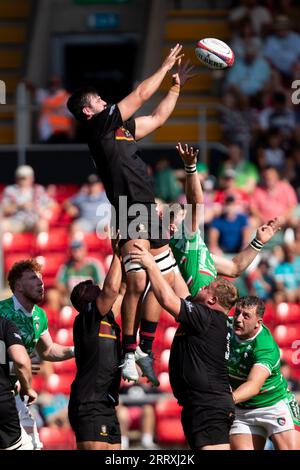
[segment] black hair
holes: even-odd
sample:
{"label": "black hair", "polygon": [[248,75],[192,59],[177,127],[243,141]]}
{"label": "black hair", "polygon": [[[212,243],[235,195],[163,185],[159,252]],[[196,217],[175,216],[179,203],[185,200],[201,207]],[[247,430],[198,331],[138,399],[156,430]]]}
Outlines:
{"label": "black hair", "polygon": [[263,300],[256,296],[245,296],[240,298],[239,298],[236,304],[236,308],[242,307],[256,307],[256,313],[258,317],[262,319],[265,311],[265,304]]}
{"label": "black hair", "polygon": [[70,298],[72,304],[77,311],[80,312],[85,308],[85,303],[82,298],[84,293],[87,286],[92,284],[94,283],[90,280],[86,280],[81,282],[74,287],[71,293]]}
{"label": "black hair", "polygon": [[90,105],[89,96],[92,95],[98,95],[98,91],[95,87],[86,86],[78,89],[70,96],[67,102],[67,106],[69,110],[74,116],[78,121],[85,121],[86,117],[83,112],[83,108]]}

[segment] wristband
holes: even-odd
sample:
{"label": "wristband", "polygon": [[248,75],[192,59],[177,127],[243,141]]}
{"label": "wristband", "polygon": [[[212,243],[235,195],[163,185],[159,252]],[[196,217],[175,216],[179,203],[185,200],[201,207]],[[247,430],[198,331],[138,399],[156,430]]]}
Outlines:
{"label": "wristband", "polygon": [[185,164],[184,166],[186,174],[191,174],[196,173],[197,169],[196,168],[196,164],[188,165]]}
{"label": "wristband", "polygon": [[180,91],[180,86],[179,84],[175,84],[171,86],[170,91],[171,92],[175,93],[179,95]]}
{"label": "wristband", "polygon": [[250,245],[253,249],[259,252],[263,247],[265,245],[256,238],[255,238],[251,241]]}

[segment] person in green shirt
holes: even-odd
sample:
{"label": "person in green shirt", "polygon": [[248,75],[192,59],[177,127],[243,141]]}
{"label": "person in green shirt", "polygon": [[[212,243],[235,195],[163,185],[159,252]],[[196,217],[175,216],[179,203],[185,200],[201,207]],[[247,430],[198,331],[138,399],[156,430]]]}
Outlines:
{"label": "person in green shirt", "polygon": [[236,450],[263,450],[267,438],[271,438],[276,450],[300,450],[300,415],[299,406],[293,394],[289,391],[287,383],[280,371],[280,350],[270,331],[263,323],[263,315],[266,307],[262,300],[254,296],[246,296],[239,299],[236,305],[231,332],[229,359],[228,363],[230,384],[233,390],[233,397],[235,404],[235,419],[231,428],[230,435],[231,449]]}
{"label": "person in green shirt", "polygon": [[[8,282],[13,295],[5,300],[0,301],[0,316],[8,319],[14,322],[20,331],[24,345],[29,355],[32,356],[36,350],[41,360],[52,361],[63,361],[74,357],[74,346],[64,346],[54,343],[48,329],[48,321],[45,311],[37,305],[44,299],[44,286],[41,273],[42,266],[33,259],[27,259],[14,264],[8,274]],[[40,442],[35,421],[26,404],[16,395],[16,402],[21,424],[27,433],[31,438],[35,449],[42,449],[42,443]]]}

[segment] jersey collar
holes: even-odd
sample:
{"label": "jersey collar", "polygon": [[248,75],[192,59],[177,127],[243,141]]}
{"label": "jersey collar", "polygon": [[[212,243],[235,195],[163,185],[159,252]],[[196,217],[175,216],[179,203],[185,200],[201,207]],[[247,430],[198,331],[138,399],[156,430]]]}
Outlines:
{"label": "jersey collar", "polygon": [[31,317],[32,316],[34,312],[35,307],[34,305],[31,312],[29,312],[27,311],[18,300],[16,296],[14,294],[12,297],[14,305],[15,310],[21,310],[27,317]]}

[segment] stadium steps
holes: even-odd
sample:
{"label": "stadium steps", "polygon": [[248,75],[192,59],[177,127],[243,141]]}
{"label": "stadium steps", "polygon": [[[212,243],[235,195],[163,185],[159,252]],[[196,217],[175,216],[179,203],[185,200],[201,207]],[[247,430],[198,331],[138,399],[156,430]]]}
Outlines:
{"label": "stadium steps", "polygon": [[[199,141],[198,106],[209,103],[220,104],[219,100],[215,95],[214,72],[202,65],[196,57],[194,49],[199,39],[206,37],[216,37],[222,40],[228,41],[230,34],[229,25],[227,21],[228,13],[227,9],[198,9],[171,10],[167,13],[166,18],[162,56],[166,57],[171,47],[178,42],[183,45],[185,56],[195,67],[193,72],[198,76],[187,82],[181,92],[178,104],[168,122],[154,133],[153,138],[154,143],[173,143],[179,140],[196,143]],[[218,119],[218,112],[214,109],[208,109],[207,114],[207,126],[206,133],[208,141],[219,141],[223,134]],[[160,88],[159,100],[170,87],[170,77],[166,77]]]}
{"label": "stadium steps", "polygon": [[[32,0],[0,0],[0,80],[5,81],[6,91],[6,104],[16,104],[16,91],[17,85],[23,77],[23,68],[25,60],[25,48],[28,35],[30,14],[32,10]],[[0,144],[13,144],[15,141],[14,128],[14,112],[2,110],[0,105]]]}

